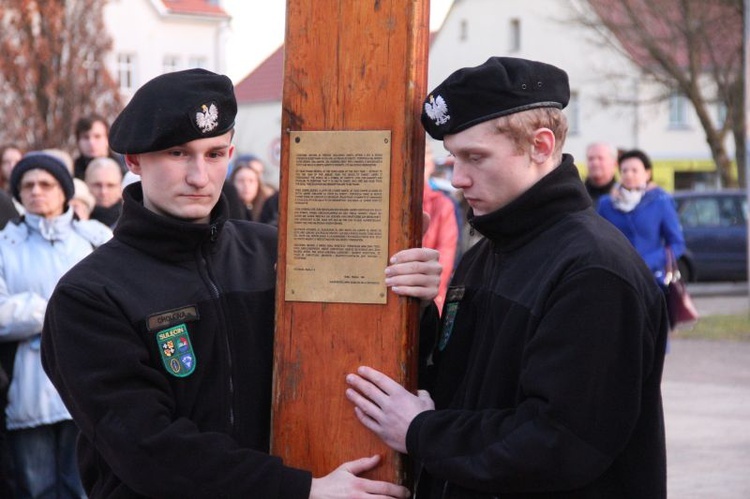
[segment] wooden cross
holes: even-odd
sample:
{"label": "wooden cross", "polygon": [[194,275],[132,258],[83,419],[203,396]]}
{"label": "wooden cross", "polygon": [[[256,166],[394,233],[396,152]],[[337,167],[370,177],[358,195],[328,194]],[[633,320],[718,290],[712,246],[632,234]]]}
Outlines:
{"label": "wooden cross", "polygon": [[316,477],[326,474],[345,461],[378,453],[385,457],[384,464],[368,476],[404,484],[406,467],[399,454],[390,450],[356,420],[351,404],[345,398],[345,375],[364,363],[381,370],[409,388],[416,386],[418,302],[413,299],[399,297],[385,289],[383,271],[393,252],[421,245],[424,136],[419,120],[422,100],[426,92],[429,33],[429,0],[287,0],[283,99],[278,281],[275,348],[272,451],[289,465],[311,469]]}

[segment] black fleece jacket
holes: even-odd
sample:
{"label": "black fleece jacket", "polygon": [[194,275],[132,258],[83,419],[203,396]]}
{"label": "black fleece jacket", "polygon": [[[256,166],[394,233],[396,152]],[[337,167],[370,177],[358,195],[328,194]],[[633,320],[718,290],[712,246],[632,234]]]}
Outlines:
{"label": "black fleece jacket", "polygon": [[421,413],[411,424],[407,436],[407,450],[422,466],[417,495],[420,499],[475,498],[666,498],[666,458],[660,386],[667,330],[666,310],[663,298],[644,262],[618,230],[595,213],[571,157],[566,155],[561,165],[510,204],[493,213],[470,218],[470,223],[486,237],[465,254],[455,273],[444,308],[442,326],[433,357],[434,365],[427,377],[437,410]]}
{"label": "black fleece jacket", "polygon": [[42,338],[43,364],[82,432],[79,442],[79,461],[83,482],[89,497],[215,498],[219,497],[308,498],[312,476],[306,471],[285,467],[279,459],[268,455],[270,422],[276,244],[276,230],[270,226],[226,219],[227,206],[223,199],[213,211],[210,225],[186,223],[156,215],[143,207],[140,182],[126,188],[123,212],[112,240],[95,251],[62,278],[50,300]]}

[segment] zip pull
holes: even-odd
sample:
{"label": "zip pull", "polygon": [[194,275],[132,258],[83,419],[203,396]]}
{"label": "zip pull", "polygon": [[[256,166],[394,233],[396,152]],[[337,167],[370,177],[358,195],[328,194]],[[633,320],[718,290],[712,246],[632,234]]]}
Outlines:
{"label": "zip pull", "polygon": [[218,229],[217,225],[213,224],[215,225],[211,225],[210,230],[210,240],[212,243],[217,241],[218,235]]}

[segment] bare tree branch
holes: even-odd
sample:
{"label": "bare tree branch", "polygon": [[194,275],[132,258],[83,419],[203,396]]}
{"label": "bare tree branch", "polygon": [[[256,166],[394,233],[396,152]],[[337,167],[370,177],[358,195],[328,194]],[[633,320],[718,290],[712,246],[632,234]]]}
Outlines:
{"label": "bare tree branch", "polygon": [[112,118],[121,107],[117,85],[104,66],[105,56],[111,48],[111,39],[104,27],[103,12],[106,0],[0,0],[0,100],[6,112],[3,127],[0,127],[0,143],[9,142],[25,144],[29,149],[54,148],[73,149],[73,131],[75,123],[80,116],[96,113]]}
{"label": "bare tree branch", "polygon": [[[742,65],[743,1],[738,0],[582,0],[574,4],[579,9],[576,21],[592,30],[614,50],[623,55],[639,67],[645,76],[664,87],[664,99],[673,91],[677,91],[691,102],[704,132],[723,185],[735,185],[734,169],[724,144],[728,133],[732,131],[736,143],[740,135],[744,138],[744,119],[742,115],[743,70]],[[723,103],[727,110],[726,121],[719,123],[710,109],[718,103]],[[739,181],[744,184],[744,149],[737,154]]]}

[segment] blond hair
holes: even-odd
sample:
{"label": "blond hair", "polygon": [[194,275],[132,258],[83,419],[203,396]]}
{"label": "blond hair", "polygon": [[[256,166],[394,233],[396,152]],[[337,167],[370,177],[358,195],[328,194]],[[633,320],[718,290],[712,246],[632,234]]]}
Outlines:
{"label": "blond hair", "polygon": [[562,160],[562,150],[568,129],[567,118],[561,109],[544,107],[524,111],[497,118],[495,125],[498,133],[506,134],[515,144],[517,153],[522,154],[529,152],[533,144],[534,132],[540,128],[547,128],[553,132],[555,139],[555,147],[553,153],[553,158],[557,164]]}

